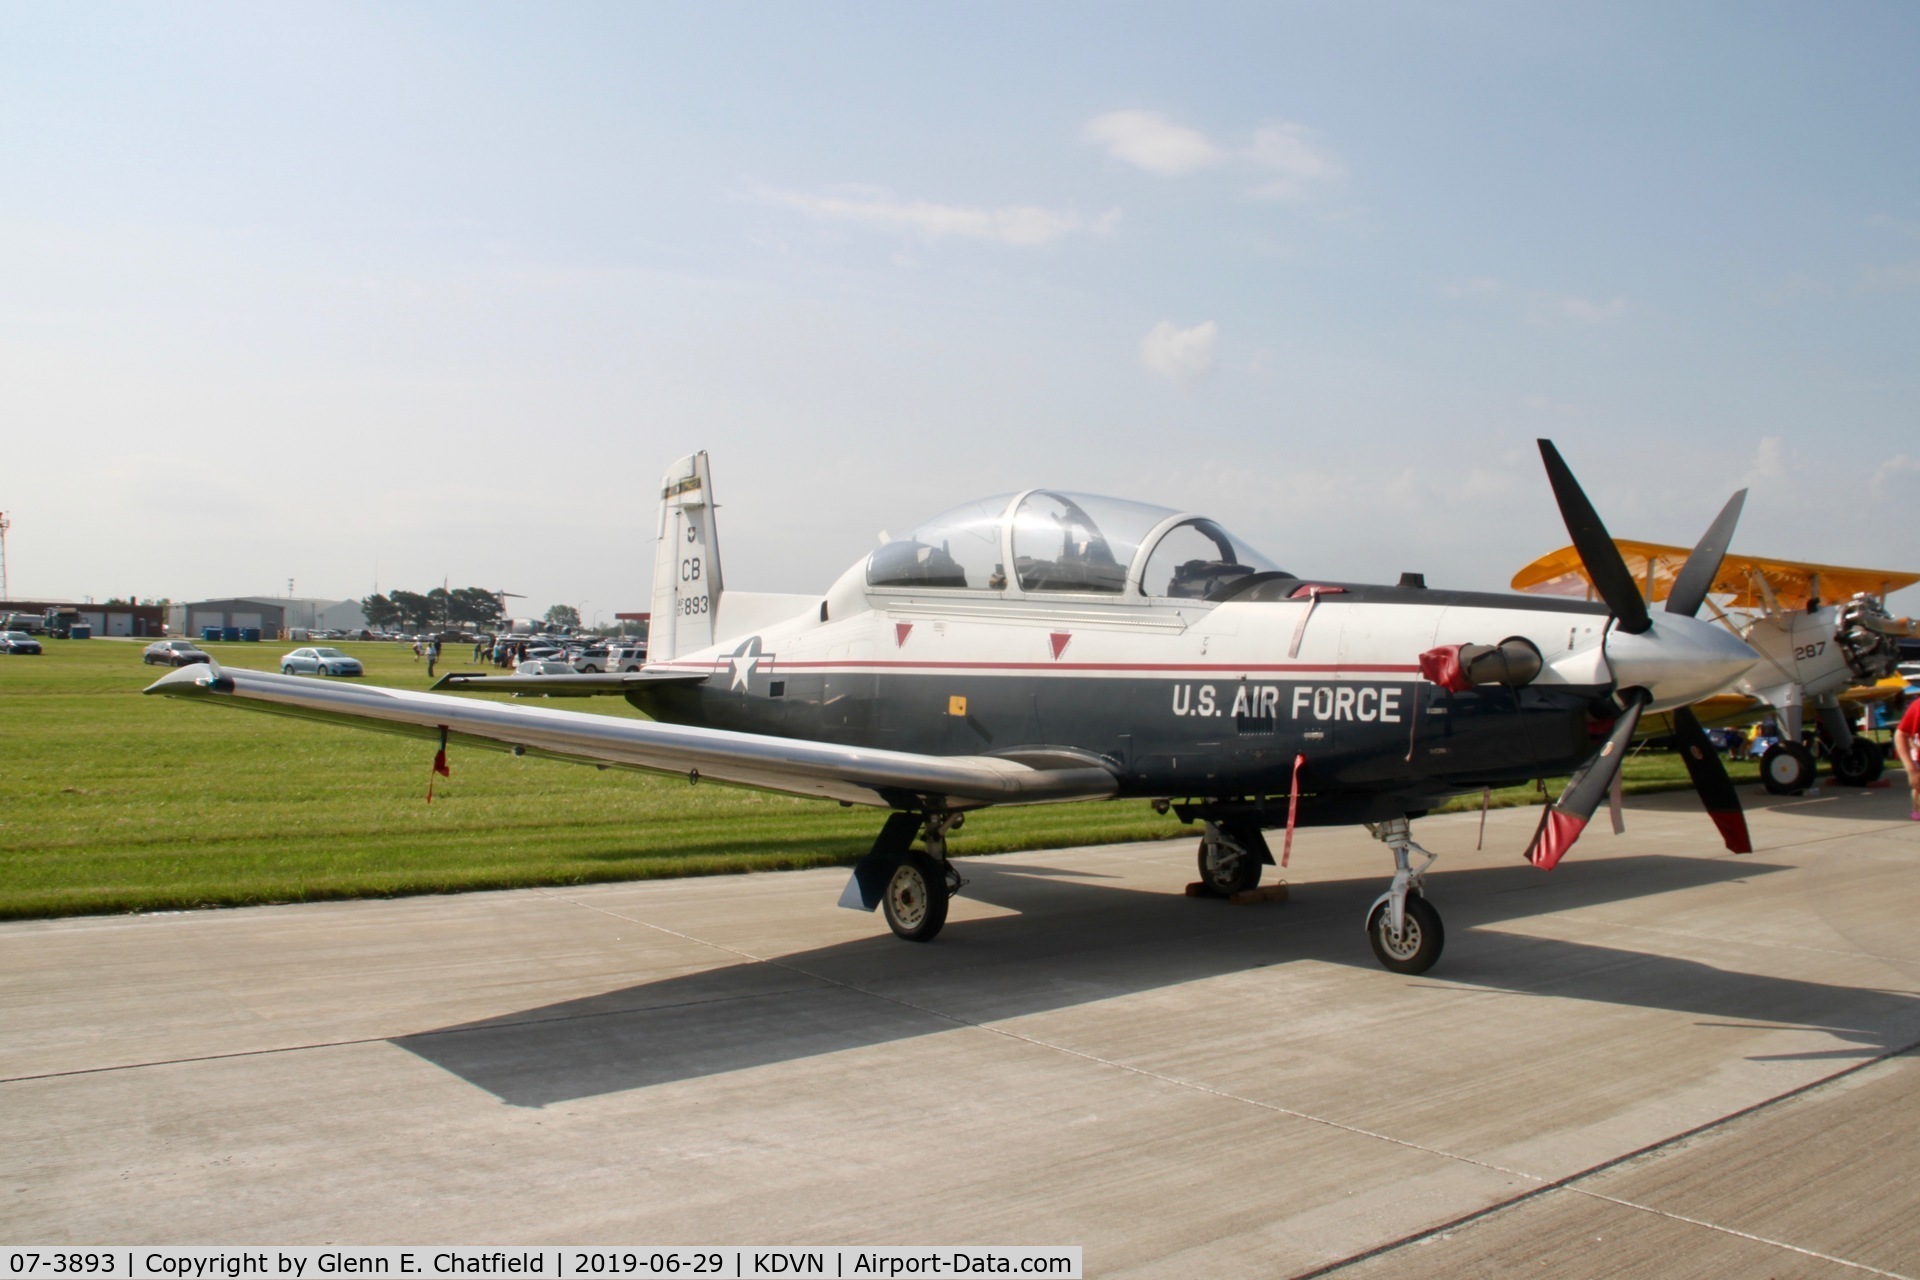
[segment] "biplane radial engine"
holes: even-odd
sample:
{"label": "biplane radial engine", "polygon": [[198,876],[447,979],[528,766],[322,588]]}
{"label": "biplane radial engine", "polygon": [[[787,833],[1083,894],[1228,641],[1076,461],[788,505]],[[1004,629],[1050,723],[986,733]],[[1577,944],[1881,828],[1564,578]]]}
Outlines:
{"label": "biplane radial engine", "polygon": [[[1900,657],[1899,640],[1920,634],[1914,619],[1890,617],[1885,604],[1888,593],[1920,582],[1920,574],[1729,554],[1709,585],[1706,605],[1718,620],[1757,651],[1759,661],[1726,692],[1694,710],[1707,724],[1739,724],[1774,715],[1782,733],[1761,759],[1761,777],[1768,790],[1780,795],[1803,791],[1815,778],[1814,754],[1802,742],[1802,716],[1807,707],[1814,712],[1814,744],[1828,759],[1835,779],[1845,785],[1866,786],[1878,779],[1886,761],[1877,742],[1852,734],[1846,705],[1890,692],[1871,688],[1894,674]],[[1614,545],[1649,602],[1668,597],[1689,554],[1687,548],[1623,539]],[[1537,559],[1517,572],[1510,585],[1528,593],[1581,596],[1592,591],[1579,549],[1567,546]],[[1666,732],[1657,719],[1642,727]]]}
{"label": "biplane radial engine", "polygon": [[[1744,494],[1731,499],[1689,559],[1663,613],[1650,613],[1594,510],[1552,444],[1540,443],[1561,512],[1601,596],[1600,603],[1431,589],[1411,574],[1394,587],[1325,581],[1282,570],[1209,517],[1044,488],[965,504],[879,547],[818,596],[756,596],[724,589],[706,454],[677,462],[663,483],[648,665],[637,673],[447,678],[438,686],[550,695],[618,693],[649,714],[650,723],[539,706],[210,667],[183,668],[147,690],[201,702],[350,723],[436,739],[833,799],[892,811],[850,880],[841,905],[883,909],[893,932],[910,941],[933,939],[962,880],[947,860],[947,834],[983,805],[1137,797],[1201,825],[1200,885],[1217,896],[1251,890],[1272,858],[1264,831],[1314,824],[1364,822],[1393,854],[1395,876],[1368,913],[1366,930],[1379,961],[1400,973],[1430,968],[1444,939],[1422,879],[1434,856],[1412,842],[1409,821],[1452,795],[1574,771],[1525,854],[1543,870],[1563,857],[1608,792],[1642,713],[1683,707],[1736,681],[1756,659],[1742,640],[1693,616],[1721,561]],[[1692,780],[1730,849],[1749,848],[1739,800],[1695,720],[1675,710]]]}

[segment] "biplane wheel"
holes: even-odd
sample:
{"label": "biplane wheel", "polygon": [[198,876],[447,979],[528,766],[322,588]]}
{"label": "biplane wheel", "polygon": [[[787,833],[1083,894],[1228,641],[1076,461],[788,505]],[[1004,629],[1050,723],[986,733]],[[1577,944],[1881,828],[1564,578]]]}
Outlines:
{"label": "biplane wheel", "polygon": [[886,919],[893,932],[902,939],[917,942],[931,941],[941,930],[947,917],[949,898],[946,869],[930,856],[917,850],[911,850],[888,882],[882,904]]}
{"label": "biplane wheel", "polygon": [[1879,778],[1884,770],[1885,758],[1878,743],[1863,737],[1855,737],[1846,751],[1833,751],[1830,756],[1833,776],[1840,784],[1857,787],[1868,786]]}
{"label": "biplane wheel", "polygon": [[1815,767],[1812,755],[1806,748],[1796,743],[1781,742],[1768,749],[1761,759],[1760,770],[1765,789],[1772,794],[1796,794],[1805,790],[1814,780]]}
{"label": "biplane wheel", "polygon": [[1368,937],[1379,963],[1391,972],[1411,975],[1425,972],[1438,960],[1444,945],[1444,933],[1438,913],[1421,895],[1409,894],[1406,900],[1404,928],[1396,938],[1391,928],[1389,904],[1383,901],[1374,908],[1367,921]]}
{"label": "biplane wheel", "polygon": [[1230,898],[1237,893],[1256,888],[1261,877],[1262,866],[1258,853],[1243,846],[1237,848],[1224,842],[1203,837],[1199,844],[1197,860],[1200,881],[1211,895]]}

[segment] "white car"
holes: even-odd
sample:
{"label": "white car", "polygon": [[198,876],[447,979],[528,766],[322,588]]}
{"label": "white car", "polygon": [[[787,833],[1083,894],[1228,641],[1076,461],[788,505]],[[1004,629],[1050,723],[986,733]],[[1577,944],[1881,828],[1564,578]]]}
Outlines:
{"label": "white car", "polygon": [[572,675],[581,674],[575,667],[566,661],[555,658],[529,658],[520,662],[515,669],[517,675],[533,676],[552,675]]}
{"label": "white car", "polygon": [[610,672],[627,673],[641,670],[646,661],[646,646],[642,644],[609,645],[606,656],[606,670]]}
{"label": "white car", "polygon": [[310,673],[326,676],[364,676],[364,668],[358,660],[332,647],[308,647],[294,650],[281,658],[280,669],[283,674]]}

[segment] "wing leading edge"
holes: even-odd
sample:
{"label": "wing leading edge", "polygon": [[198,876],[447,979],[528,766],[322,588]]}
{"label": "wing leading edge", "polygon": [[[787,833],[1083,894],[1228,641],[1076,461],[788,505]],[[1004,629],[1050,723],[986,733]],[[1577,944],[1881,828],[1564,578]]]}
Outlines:
{"label": "wing leading edge", "polygon": [[680,774],[778,792],[890,808],[967,807],[998,803],[1031,803],[1112,797],[1118,790],[1115,775],[1092,758],[1044,761],[1048,768],[992,756],[936,757],[629,719],[205,665],[181,667],[147,687],[146,693],[194,699],[218,705],[435,739],[444,731],[454,742],[648,771]]}

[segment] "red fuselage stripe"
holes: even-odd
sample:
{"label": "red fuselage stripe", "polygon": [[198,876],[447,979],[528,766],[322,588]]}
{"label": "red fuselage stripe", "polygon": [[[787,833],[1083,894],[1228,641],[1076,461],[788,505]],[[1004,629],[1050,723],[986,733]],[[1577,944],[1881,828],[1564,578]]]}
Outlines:
{"label": "red fuselage stripe", "polygon": [[[1300,663],[1258,664],[1175,664],[1034,662],[913,662],[890,660],[823,660],[780,662],[776,654],[761,656],[760,664],[790,672],[850,668],[914,671],[1103,671],[1223,673],[1236,672],[1293,672],[1418,674],[1418,664],[1322,664]],[[711,662],[669,661],[659,666],[678,669],[726,671],[730,660],[724,657]]]}

